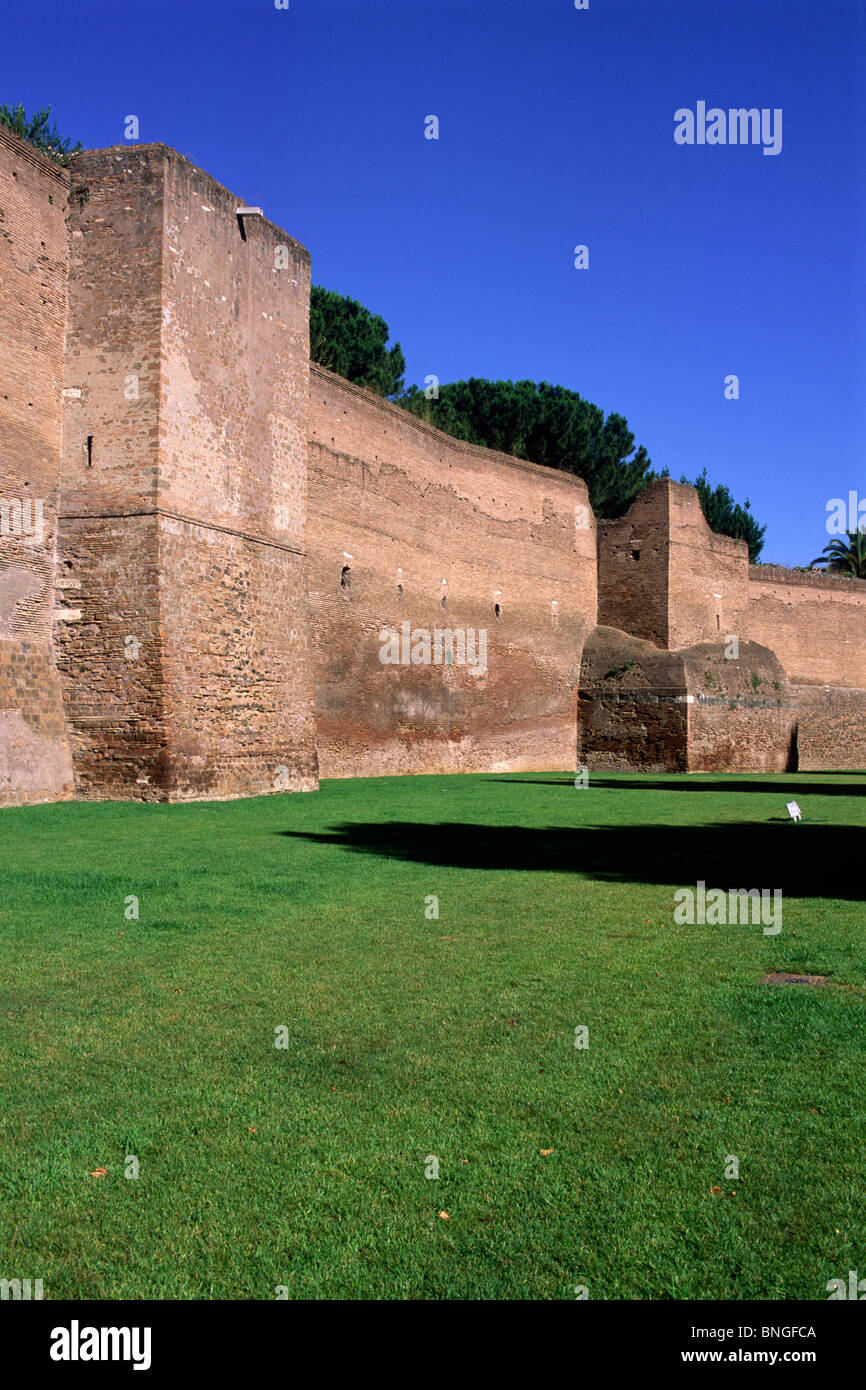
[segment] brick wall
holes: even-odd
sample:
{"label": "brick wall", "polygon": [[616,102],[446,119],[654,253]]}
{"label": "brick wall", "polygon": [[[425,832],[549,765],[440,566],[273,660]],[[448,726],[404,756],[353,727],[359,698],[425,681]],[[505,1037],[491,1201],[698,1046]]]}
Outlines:
{"label": "brick wall", "polygon": [[[582,645],[596,618],[595,528],[584,484],[578,479],[459,442],[318,367],[311,368],[309,574],[315,640],[317,729],[321,774],[342,776],[405,772],[574,767],[576,687]],[[379,658],[382,630],[401,632],[404,621],[412,631],[452,628],[487,633],[487,673],[479,674],[460,664],[384,665]]]}
{"label": "brick wall", "polygon": [[866,770],[866,689],[801,685],[795,687],[798,705],[798,733],[799,769],[804,770]]}
{"label": "brick wall", "polygon": [[673,652],[609,627],[600,625],[585,644],[580,683],[580,756],[589,769],[664,771],[780,771],[796,769],[797,696],[774,654],[757,644],[741,642],[737,659],[727,659],[725,643],[704,642]]}
{"label": "brick wall", "polygon": [[78,795],[89,797],[159,798],[165,795],[166,737],[159,579],[157,491],[162,291],[164,172],[159,148],[90,151],[76,158],[71,182],[69,312],[66,351],[59,555],[70,616],[58,631],[58,661],[69,722]]}
{"label": "brick wall", "polygon": [[623,518],[598,522],[598,617],[601,625],[628,633],[667,648],[669,633],[668,586],[670,531],[665,488],[657,484],[639,495]]}
{"label": "brick wall", "polygon": [[66,303],[67,242],[66,238],[67,172],[0,126],[0,480],[0,804],[60,799],[72,794],[71,762],[52,648],[57,507],[60,467],[62,366]]}
{"label": "brick wall", "polygon": [[238,219],[239,199],[163,145],[88,152],[74,167],[67,375],[78,393],[65,403],[62,557],[81,620],[67,623],[60,662],[74,737],[78,789],[82,795],[151,798],[223,797],[315,786],[316,770],[304,560],[306,465],[308,254],[264,219]]}
{"label": "brick wall", "polygon": [[659,478],[640,494],[623,518],[599,523],[599,621],[673,650],[704,641],[715,641],[728,634],[741,634],[747,600],[748,551],[744,543],[715,535],[705,521],[695,488]]}
{"label": "brick wall", "polygon": [[168,690],[170,766],[176,796],[221,796],[315,787],[317,778],[306,576],[309,253],[286,233],[260,217],[237,218],[242,201],[176,153],[167,151],[163,312],[163,395],[160,412],[160,555]]}
{"label": "brick wall", "polygon": [[797,770],[797,696],[775,654],[757,643],[741,641],[735,658],[726,655],[726,643],[702,642],[683,650],[688,706],[688,771],[779,772]]}
{"label": "brick wall", "polygon": [[[866,583],[747,564],[746,547],[710,532],[693,488],[658,479],[620,520],[595,525],[582,481],[452,439],[308,362],[309,255],[265,218],[236,215],[241,200],[166,146],[121,147],[82,154],[68,172],[0,128],[0,494],[5,534],[0,535],[0,802],[54,799],[76,792],[84,797],[222,797],[314,787],[318,760],[328,776],[437,771],[630,766],[687,770],[789,767],[797,740],[801,767],[863,767],[866,754]],[[403,665],[404,634],[453,632],[452,660]],[[395,634],[397,664],[383,663],[388,633]],[[468,665],[460,661],[463,633],[477,645]],[[741,642],[737,661],[724,655],[729,634]]]}
{"label": "brick wall", "polygon": [[[624,518],[599,524],[599,621],[635,634],[661,647],[685,653],[701,644],[719,643],[718,666],[708,689],[702,689],[701,661],[690,663],[688,754],[689,769],[717,769],[854,768],[866,765],[866,697],[866,582],[763,565],[749,567],[746,544],[713,534],[704,519],[695,489],[659,479],[640,495]],[[640,720],[633,720],[622,735],[628,757],[636,757]],[[731,636],[739,640],[740,658],[727,661],[723,649]],[[740,671],[762,682],[758,691],[741,690]],[[599,697],[585,692],[581,705],[587,716]],[[761,692],[777,688],[782,698],[765,700]]]}
{"label": "brick wall", "polygon": [[578,762],[594,771],[639,769],[649,772],[684,772],[688,770],[688,715],[686,674],[682,655],[664,650],[652,642],[600,624],[587,640],[583,652],[579,685]]}
{"label": "brick wall", "polygon": [[795,683],[861,688],[866,687],[866,581],[813,572],[793,571],[778,566],[759,565],[750,567],[748,590],[748,623],[750,637],[773,649]]}
{"label": "brick wall", "polygon": [[667,492],[671,540],[668,584],[669,600],[669,645],[676,650],[690,647],[698,643],[723,641],[727,635],[752,636],[742,633],[747,604],[748,547],[746,543],[713,533],[705,520],[695,488],[667,480],[655,486]]}
{"label": "brick wall", "polygon": [[760,565],[750,567],[748,629],[753,637],[775,651],[796,689],[799,708],[798,747],[801,769],[866,769],[866,582],[817,572],[792,571],[778,566]]}

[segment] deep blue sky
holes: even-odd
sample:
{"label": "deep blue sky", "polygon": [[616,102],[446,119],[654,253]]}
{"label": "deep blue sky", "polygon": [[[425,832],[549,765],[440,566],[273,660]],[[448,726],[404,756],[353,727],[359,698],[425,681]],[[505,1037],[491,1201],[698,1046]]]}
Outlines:
{"label": "deep blue sky", "polygon": [[[826,501],[853,488],[866,497],[864,374],[866,363],[864,7],[863,0],[591,0],[588,12],[565,0],[297,0],[282,12],[270,0],[62,1],[5,12],[0,100],[52,106],[61,130],[91,147],[122,142],[124,116],[139,115],[142,142],[161,140],[179,149],[311,249],[314,282],[356,297],[385,317],[408,357],[407,381],[475,375],[551,380],[625,415],[656,467],[726,482],[769,525],[763,559],[805,564],[825,546]],[[721,107],[783,108],[783,149],[775,158],[752,146],[680,147],[673,142],[674,110],[702,101]],[[589,244],[590,270],[573,269],[573,246]],[[740,400],[723,399],[726,374],[740,376]],[[440,118],[439,142],[423,139],[426,115]]]}

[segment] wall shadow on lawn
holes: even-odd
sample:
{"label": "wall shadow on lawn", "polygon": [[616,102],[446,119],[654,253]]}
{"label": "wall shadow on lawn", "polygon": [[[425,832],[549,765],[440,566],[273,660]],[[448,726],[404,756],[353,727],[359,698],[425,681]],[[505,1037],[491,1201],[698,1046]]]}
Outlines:
{"label": "wall shadow on lawn", "polygon": [[[680,792],[782,794],[787,799],[801,800],[807,796],[866,796],[866,780],[861,784],[846,784],[806,783],[788,780],[756,782],[735,780],[713,781],[700,780],[693,775],[683,774],[671,774],[663,780],[656,780],[650,774],[640,778],[614,777],[589,771],[588,789],[630,790]],[[488,779],[503,783],[574,787],[575,774],[557,778],[502,776]],[[847,772],[839,775],[854,776],[859,774]]]}
{"label": "wall shadow on lawn", "polygon": [[866,829],[843,825],[743,822],[685,826],[659,825],[537,828],[514,825],[498,826],[448,822],[426,823],[401,821],[386,823],[343,823],[326,832],[278,831],[277,835],[341,848],[349,852],[429,865],[463,869],[571,873],[608,883],[690,886],[703,879],[708,887],[776,889],[791,897],[863,900]]}

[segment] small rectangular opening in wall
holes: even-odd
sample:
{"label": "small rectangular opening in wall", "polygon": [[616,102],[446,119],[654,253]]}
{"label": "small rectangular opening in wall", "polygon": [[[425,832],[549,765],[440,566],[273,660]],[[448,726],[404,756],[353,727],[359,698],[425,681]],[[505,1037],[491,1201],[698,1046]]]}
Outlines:
{"label": "small rectangular opening in wall", "polygon": [[88,434],[86,438],[86,462],[88,468],[92,466],[93,434]]}

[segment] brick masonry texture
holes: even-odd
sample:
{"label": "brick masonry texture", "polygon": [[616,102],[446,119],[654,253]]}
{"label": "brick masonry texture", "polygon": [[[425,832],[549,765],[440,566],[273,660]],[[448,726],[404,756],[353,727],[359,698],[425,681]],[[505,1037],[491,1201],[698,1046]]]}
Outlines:
{"label": "brick masonry texture", "polygon": [[[693,489],[662,478],[646,489],[623,518],[595,523],[582,480],[458,441],[308,361],[309,254],[263,216],[238,216],[241,200],[167,146],[125,146],[83,153],[66,171],[0,128],[0,484],[7,511],[38,497],[44,521],[39,535],[0,535],[0,804],[77,797],[156,800],[209,799],[316,788],[320,775],[590,768],[765,771],[866,767],[866,583],[748,563],[746,546],[710,532]],[[403,655],[403,633],[455,633],[452,659],[422,664],[381,662],[389,632]],[[476,643],[476,664],[460,662],[462,633]]]}
{"label": "brick masonry texture", "polygon": [[[768,565],[749,566],[746,544],[713,534],[705,521],[695,489],[660,478],[639,496],[623,519],[598,524],[599,620],[673,651],[685,652],[704,643],[719,643],[722,662],[709,689],[702,689],[699,658],[692,662],[694,703],[689,705],[688,750],[679,761],[690,770],[715,766],[720,770],[866,768],[865,704],[860,693],[866,685],[866,582]],[[739,668],[759,683],[745,705]],[[725,660],[723,648],[736,636],[740,653],[738,660]],[[831,698],[816,701],[811,687],[822,680]],[[589,690],[581,694],[581,708],[588,710]],[[757,647],[774,658],[759,657]]]}
{"label": "brick masonry texture", "polygon": [[[464,444],[428,427],[407,413],[316,367],[311,370],[309,580],[316,660],[317,735],[322,776],[573,767],[576,750],[577,677],[582,646],[596,617],[595,529],[584,483],[576,478]],[[379,658],[382,630],[402,631],[404,621],[414,630],[459,629],[487,633],[487,673],[477,674],[467,665],[384,665]]]}
{"label": "brick masonry texture", "polygon": [[303,248],[261,218],[239,219],[240,200],[165,146],[92,151],[75,162],[71,206],[70,327],[65,371],[75,394],[66,400],[60,560],[74,590],[80,622],[67,624],[60,645],[60,665],[74,742],[79,795],[153,799],[219,798],[317,786],[305,564],[309,258]]}
{"label": "brick masonry texture", "polygon": [[741,642],[736,660],[727,658],[725,644],[705,642],[674,652],[661,651],[655,645],[610,628],[598,627],[586,645],[580,685],[581,761],[590,769],[624,770],[638,765],[649,771],[767,772],[797,770],[797,701],[776,655],[756,643]]}
{"label": "brick masonry texture", "polygon": [[816,687],[800,685],[795,687],[799,714],[798,765],[801,770],[842,769],[849,768],[866,769],[866,690],[830,686]]}
{"label": "brick masonry texture", "polygon": [[68,175],[48,158],[0,127],[0,441],[0,804],[61,799],[72,794],[72,762],[54,657],[54,571],[61,446],[61,392],[66,312]]}

